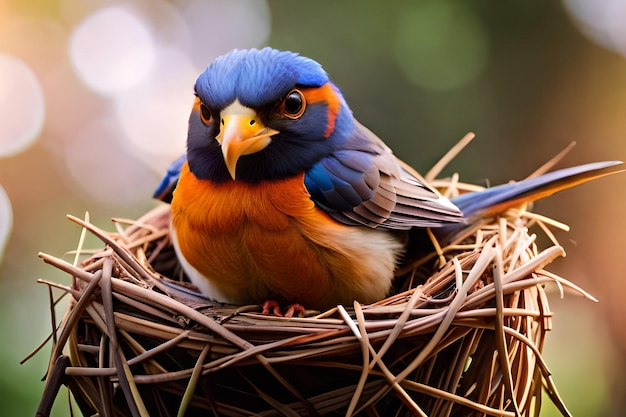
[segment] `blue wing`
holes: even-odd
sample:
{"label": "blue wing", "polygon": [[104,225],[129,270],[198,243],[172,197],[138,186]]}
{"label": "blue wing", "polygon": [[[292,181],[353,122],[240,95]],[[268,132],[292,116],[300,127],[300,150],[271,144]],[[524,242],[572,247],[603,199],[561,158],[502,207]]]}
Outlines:
{"label": "blue wing", "polygon": [[154,191],[153,198],[169,203],[172,201],[172,194],[178,182],[183,164],[187,161],[186,155],[183,155],[173,162],[172,162],[161,182]]}
{"label": "blue wing", "polygon": [[340,148],[314,165],[305,175],[305,185],[315,203],[337,221],[352,225],[362,224],[374,228],[380,227],[388,229],[407,230],[413,227],[433,227],[462,221],[462,213],[452,203],[426,184],[424,180],[413,170],[394,156],[390,149],[375,135],[362,125],[356,123],[354,132]]}

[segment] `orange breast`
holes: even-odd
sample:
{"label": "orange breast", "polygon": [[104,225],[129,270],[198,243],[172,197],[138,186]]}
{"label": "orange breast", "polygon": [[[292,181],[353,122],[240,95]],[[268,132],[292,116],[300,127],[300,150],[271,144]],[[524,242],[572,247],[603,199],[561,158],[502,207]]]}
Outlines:
{"label": "orange breast", "polygon": [[173,224],[180,252],[188,263],[204,277],[192,277],[198,286],[198,280],[207,279],[218,294],[206,294],[222,301],[240,304],[261,302],[266,299],[276,298],[299,303],[312,308],[323,308],[339,302],[349,303],[353,297],[345,288],[358,287],[344,281],[359,278],[354,275],[360,272],[358,253],[351,253],[350,245],[342,244],[341,237],[346,229],[355,228],[339,224],[315,207],[304,186],[302,175],[287,180],[249,184],[232,181],[221,184],[198,180],[185,164],[172,202]]}

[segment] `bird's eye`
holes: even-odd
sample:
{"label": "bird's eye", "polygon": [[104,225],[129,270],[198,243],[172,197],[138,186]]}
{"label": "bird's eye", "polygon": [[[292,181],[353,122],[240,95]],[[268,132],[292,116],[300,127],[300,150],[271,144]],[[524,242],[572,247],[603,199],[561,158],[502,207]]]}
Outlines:
{"label": "bird's eye", "polygon": [[282,111],[284,115],[290,118],[295,119],[301,117],[304,112],[306,105],[305,99],[301,91],[294,89],[287,96],[284,100],[282,104]]}
{"label": "bird's eye", "polygon": [[201,119],[205,125],[208,125],[212,123],[213,119],[212,114],[210,110],[204,103],[200,103],[200,115]]}

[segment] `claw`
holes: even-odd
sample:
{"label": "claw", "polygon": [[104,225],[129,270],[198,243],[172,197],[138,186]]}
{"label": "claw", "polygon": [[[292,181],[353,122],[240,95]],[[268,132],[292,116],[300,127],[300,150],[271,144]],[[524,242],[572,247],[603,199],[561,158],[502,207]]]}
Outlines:
{"label": "claw", "polygon": [[281,312],[280,307],[277,301],[273,300],[267,300],[263,303],[262,310],[262,314],[267,315],[273,315],[278,317],[282,317],[283,316]]}
{"label": "claw", "polygon": [[305,312],[305,308],[299,304],[292,304],[288,306],[286,312],[283,314],[279,305],[277,301],[273,300],[266,300],[262,306],[262,314],[267,315],[273,315],[279,317],[283,317],[290,318],[295,316],[299,317],[303,317]]}
{"label": "claw", "polygon": [[295,316],[296,317],[304,317],[305,312],[305,308],[302,305],[298,304],[292,304],[288,306],[287,310],[284,315],[284,317],[286,317],[290,318]]}

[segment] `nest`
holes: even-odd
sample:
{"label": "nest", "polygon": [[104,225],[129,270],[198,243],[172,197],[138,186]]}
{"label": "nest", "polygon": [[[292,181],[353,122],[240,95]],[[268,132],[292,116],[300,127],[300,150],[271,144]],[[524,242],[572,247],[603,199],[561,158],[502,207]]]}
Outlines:
{"label": "nest", "polygon": [[[548,226],[563,226],[521,207],[472,225],[443,243],[429,234],[433,249],[414,257],[399,273],[399,287],[393,295],[372,305],[338,306],[328,311],[292,319],[261,315],[259,306],[219,305],[200,296],[188,282],[166,278],[181,275],[169,238],[169,207],[164,204],[135,221],[116,220],[116,232],[104,231],[85,220],[71,219],[102,240],[106,246],[78,264],[41,253],[42,259],[72,276],[71,286],[48,282],[53,308],[58,303],[57,288],[70,295],[69,306],[57,326],[52,307],[54,330],[50,365],[39,415],[47,415],[62,383],[67,385],[83,415],[116,416],[300,416],[304,415],[379,416],[538,416],[544,391],[564,416],[569,414],[559,397],[541,353],[552,316],[544,287],[551,282],[589,296],[566,280],[543,269],[564,251],[553,238],[544,250],[537,249],[536,235],[529,232],[530,225],[552,237]],[[433,183],[449,194],[477,188],[452,179]]]}

